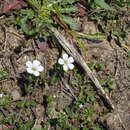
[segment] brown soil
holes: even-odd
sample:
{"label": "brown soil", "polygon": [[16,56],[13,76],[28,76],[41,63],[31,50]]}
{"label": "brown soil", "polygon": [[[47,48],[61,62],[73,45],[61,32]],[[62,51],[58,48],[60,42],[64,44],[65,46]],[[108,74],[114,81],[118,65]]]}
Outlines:
{"label": "brown soil", "polygon": [[[44,115],[45,111],[49,111],[42,105],[45,99],[44,95],[47,93],[51,93],[52,95],[56,95],[55,102],[51,103],[55,108],[50,115],[51,118],[56,118],[58,114],[57,111],[62,112],[64,107],[71,104],[73,100],[73,95],[68,96],[68,93],[64,92],[64,84],[56,84],[49,87],[47,83],[43,84],[39,84],[39,80],[42,80],[37,78],[37,82],[30,87],[33,87],[33,92],[30,94],[24,93],[22,86],[26,79],[25,78],[26,69],[25,66],[26,61],[36,58],[45,66],[45,72],[49,78],[48,71],[53,69],[53,65],[56,63],[59,56],[59,51],[55,48],[48,48],[44,51],[39,50],[35,41],[31,39],[27,40],[23,35],[19,34],[18,30],[13,26],[8,26],[4,25],[7,19],[3,15],[0,19],[0,68],[5,68],[10,73],[9,78],[0,81],[0,92],[4,92],[8,95],[12,95],[13,105],[8,110],[0,109],[5,115],[5,116],[12,112],[12,113],[16,113],[16,119],[25,119],[23,120],[29,119],[32,121],[37,119],[37,123],[35,123],[34,127],[39,128],[40,123],[46,121],[46,115]],[[105,78],[109,76],[113,76],[116,81],[117,86],[109,95],[112,101],[116,108],[113,112],[109,113],[102,118],[102,122],[108,129],[113,130],[130,130],[130,72],[128,62],[128,58],[126,48],[120,47],[113,41],[110,43],[105,40],[99,43],[95,43],[85,40],[84,39],[84,43],[87,51],[83,52],[84,59],[88,62],[95,61],[99,61],[105,64],[105,70],[101,73],[99,72],[95,73],[98,78]],[[39,103],[36,107],[29,108],[25,111],[26,110],[15,110],[15,102],[18,102],[20,100],[26,100],[35,101]],[[84,32],[91,32],[96,33],[94,32],[98,30],[94,27],[94,24],[86,21]],[[75,95],[77,90],[75,88],[71,88]],[[91,25],[91,28],[86,31],[86,27]],[[10,123],[10,127],[15,129],[15,126],[11,126],[11,121]],[[0,9],[3,5],[1,0],[0,5]],[[19,96],[13,96],[17,94]]]}

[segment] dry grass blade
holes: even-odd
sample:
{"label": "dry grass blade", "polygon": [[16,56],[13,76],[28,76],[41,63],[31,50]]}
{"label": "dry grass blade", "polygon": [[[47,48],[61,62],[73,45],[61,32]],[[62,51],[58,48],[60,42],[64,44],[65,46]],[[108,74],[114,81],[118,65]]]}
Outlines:
{"label": "dry grass blade", "polygon": [[68,40],[66,40],[66,38],[56,29],[52,27],[50,27],[50,29],[58,40],[62,47],[72,56],[75,60],[84,70],[86,74],[86,76],[90,76],[89,77],[93,82],[94,83],[99,95],[105,100],[105,102],[108,106],[109,107],[113,109],[115,109],[115,108],[111,100],[100,84],[98,80],[95,75],[94,75],[90,69],[87,65],[83,58],[77,51],[73,46],[74,45],[70,44]]}
{"label": "dry grass blade", "polygon": [[62,82],[65,87],[69,90],[71,94],[75,99],[76,101],[77,99],[77,98],[73,92],[70,87],[64,79],[62,79]]}

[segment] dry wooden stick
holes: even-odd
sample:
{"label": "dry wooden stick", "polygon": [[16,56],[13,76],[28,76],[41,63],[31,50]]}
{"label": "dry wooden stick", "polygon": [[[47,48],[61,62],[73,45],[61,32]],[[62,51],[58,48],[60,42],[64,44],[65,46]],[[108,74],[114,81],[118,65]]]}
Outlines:
{"label": "dry wooden stick", "polygon": [[64,79],[62,79],[62,82],[65,87],[69,90],[71,94],[75,99],[76,101],[77,99],[77,98],[73,92],[70,87]]}
{"label": "dry wooden stick", "polygon": [[111,100],[100,84],[98,80],[95,75],[94,75],[90,69],[87,65],[83,58],[79,53],[67,39],[56,29],[52,27],[49,28],[51,31],[55,36],[61,45],[68,53],[69,54],[73,57],[78,64],[84,69],[86,76],[90,76],[89,77],[92,81],[94,83],[99,95],[101,96],[99,97],[102,97],[110,108],[114,110],[115,108]]}

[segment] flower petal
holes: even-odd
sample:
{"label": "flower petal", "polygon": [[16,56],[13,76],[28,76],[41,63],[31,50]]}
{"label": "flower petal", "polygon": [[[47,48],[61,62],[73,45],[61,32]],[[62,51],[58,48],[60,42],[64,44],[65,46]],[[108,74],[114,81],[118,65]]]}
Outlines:
{"label": "flower petal", "polygon": [[68,54],[64,53],[66,54],[63,54],[63,60],[66,61],[68,60]]}
{"label": "flower petal", "polygon": [[26,64],[27,67],[32,67],[32,62],[31,61],[27,61]]}
{"label": "flower petal", "polygon": [[74,66],[73,64],[68,64],[69,69],[71,70],[75,67]]}
{"label": "flower petal", "polygon": [[69,63],[73,63],[74,61],[73,57],[69,57],[68,60]]}
{"label": "flower petal", "polygon": [[36,77],[40,75],[41,74],[37,71],[33,71],[33,75],[36,76]]}
{"label": "flower petal", "polygon": [[59,58],[58,63],[62,65],[64,64],[64,60],[61,58]]}
{"label": "flower petal", "polygon": [[43,65],[42,67],[41,65],[37,67],[37,71],[42,72],[44,70]]}
{"label": "flower petal", "polygon": [[34,73],[33,72],[32,68],[27,68],[27,72],[30,74]]}
{"label": "flower petal", "polygon": [[0,94],[0,98],[1,98],[5,95],[2,94]]}
{"label": "flower petal", "polygon": [[68,71],[69,68],[68,67],[65,63],[63,66],[63,70],[66,71]]}
{"label": "flower petal", "polygon": [[41,63],[37,60],[34,60],[33,62],[33,66],[39,66],[40,64]]}

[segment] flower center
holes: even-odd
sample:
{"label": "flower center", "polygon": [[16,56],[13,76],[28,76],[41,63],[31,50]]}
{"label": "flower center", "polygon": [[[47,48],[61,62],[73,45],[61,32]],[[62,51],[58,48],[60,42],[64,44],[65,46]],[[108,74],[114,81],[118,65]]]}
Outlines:
{"label": "flower center", "polygon": [[37,70],[36,67],[32,67],[32,70],[35,71]]}
{"label": "flower center", "polygon": [[67,65],[68,63],[67,59],[66,61],[63,62]]}

